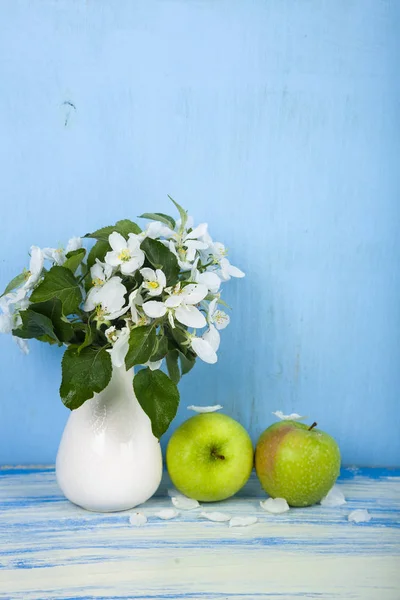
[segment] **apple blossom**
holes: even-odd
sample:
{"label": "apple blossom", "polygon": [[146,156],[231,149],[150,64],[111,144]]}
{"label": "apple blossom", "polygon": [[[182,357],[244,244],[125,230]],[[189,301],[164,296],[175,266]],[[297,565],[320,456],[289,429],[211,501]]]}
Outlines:
{"label": "apple blossom", "polygon": [[156,296],[161,295],[163,291],[166,286],[166,279],[165,275],[162,270],[158,269],[155,271],[149,268],[144,268],[139,271],[143,277],[144,280],[141,288],[145,289],[150,296]]}
{"label": "apple blossom", "polygon": [[128,351],[129,345],[129,341],[130,329],[127,327],[122,328],[121,330],[117,330],[113,325],[104,332],[108,340],[113,344],[112,348],[106,351],[110,353],[112,362],[113,365],[118,368],[123,366],[125,362],[125,358]]}
{"label": "apple blossom", "polygon": [[214,324],[217,329],[220,330],[224,329],[228,325],[230,321],[230,317],[223,311],[219,310],[217,307],[219,298],[215,298],[210,302],[209,306],[208,319],[210,323]]}
{"label": "apple blossom", "polygon": [[42,250],[44,258],[51,261],[57,265],[62,266],[66,260],[66,255],[70,252],[74,251],[82,247],[82,239],[79,237],[74,237],[69,240],[65,249],[65,251],[63,247],[56,248],[52,248],[48,247]]}
{"label": "apple blossom", "polygon": [[144,252],[140,248],[140,239],[134,234],[129,234],[127,241],[119,232],[113,232],[108,238],[112,251],[107,252],[105,258],[105,262],[113,267],[119,267],[123,275],[124,274],[132,274],[143,265],[145,258]]}
{"label": "apple blossom", "polygon": [[129,307],[128,305],[124,306],[126,290],[125,286],[121,282],[120,277],[114,276],[103,285],[97,288],[92,288],[93,293],[88,295],[84,307],[84,311],[89,312],[96,309],[96,320],[102,322],[106,322],[117,318],[121,316],[127,311]]}
{"label": "apple blossom", "polygon": [[34,288],[41,276],[44,264],[44,255],[43,250],[36,246],[31,246],[31,255],[29,269],[26,274],[27,279],[23,287],[27,290]]}
{"label": "apple blossom", "polygon": [[[29,268],[24,270],[10,281],[0,299],[0,332],[13,335],[23,351],[27,351],[26,337],[67,346],[62,365],[63,379],[60,389],[63,402],[72,410],[106,387],[113,367],[144,365],[137,375],[135,392],[142,406],[146,405],[150,388],[157,395],[158,409],[149,413],[154,436],[161,437],[176,412],[179,396],[176,383],[180,376],[190,371],[197,357],[210,364],[217,362],[220,343],[220,332],[229,324],[229,316],[218,308],[223,284],[232,277],[243,277],[244,273],[229,263],[225,246],[210,237],[207,222],[197,225],[182,207],[173,201],[179,213],[178,220],[163,213],[146,213],[142,216],[152,221],[143,230],[128,218],[86,234],[84,241],[93,245],[71,256],[67,256],[82,247],[82,238],[72,237],[64,247],[55,248],[31,246]],[[161,369],[164,356],[169,378]],[[51,268],[65,265],[67,258],[71,258],[65,268]]]}

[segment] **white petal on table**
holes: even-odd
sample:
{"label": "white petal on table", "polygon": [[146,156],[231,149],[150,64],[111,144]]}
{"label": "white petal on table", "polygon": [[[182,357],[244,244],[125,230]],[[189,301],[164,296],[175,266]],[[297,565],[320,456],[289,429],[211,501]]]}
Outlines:
{"label": "white petal on table", "polygon": [[297,413],[292,413],[289,415],[284,415],[282,411],[278,411],[271,413],[276,416],[282,420],[301,420],[305,418],[307,418],[306,417],[298,415]]}
{"label": "white petal on table", "polygon": [[261,508],[270,513],[275,514],[280,514],[285,512],[289,510],[289,506],[286,499],[280,498],[269,498],[264,501],[260,501]]}
{"label": "white petal on table", "polygon": [[334,485],[325,497],[320,502],[321,506],[328,507],[335,507],[340,506],[346,503],[346,500],[343,493],[337,485]]}
{"label": "white petal on table", "polygon": [[194,499],[188,498],[182,495],[177,495],[179,496],[171,497],[171,500],[174,506],[179,509],[184,510],[192,510],[199,507],[200,505],[198,501]]}
{"label": "white petal on table", "polygon": [[140,527],[146,525],[147,521],[147,518],[143,513],[137,512],[130,515],[129,519],[129,523],[133,526]]}
{"label": "white petal on table", "polygon": [[199,406],[191,405],[186,408],[190,410],[200,413],[204,413],[215,412],[222,409],[223,407],[222,405],[216,404],[218,405],[208,406]]}
{"label": "white petal on table", "polygon": [[357,509],[353,511],[348,515],[348,521],[358,523],[364,522],[368,522],[370,521],[372,517],[368,512],[366,509]]}
{"label": "white petal on table", "polygon": [[229,521],[231,520],[231,516],[225,513],[219,512],[202,512],[201,511],[200,516],[214,522],[224,522]]}
{"label": "white petal on table", "polygon": [[257,517],[250,516],[246,516],[244,517],[234,517],[230,520],[229,525],[229,527],[242,527],[249,526],[254,524],[258,521]]}
{"label": "white petal on table", "polygon": [[160,519],[165,520],[169,520],[174,518],[177,517],[180,513],[176,510],[172,508],[166,508],[168,509],[163,509],[156,513],[155,514],[154,516],[158,517]]}

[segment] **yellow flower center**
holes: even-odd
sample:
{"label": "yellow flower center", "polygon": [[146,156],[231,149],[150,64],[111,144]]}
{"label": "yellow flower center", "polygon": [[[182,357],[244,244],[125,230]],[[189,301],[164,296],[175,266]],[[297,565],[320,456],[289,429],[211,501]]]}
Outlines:
{"label": "yellow flower center", "polygon": [[103,280],[99,278],[96,278],[92,280],[92,285],[96,287],[102,286],[104,282],[103,281]]}
{"label": "yellow flower center", "polygon": [[218,310],[219,311],[216,311],[214,315],[214,319],[217,323],[221,324],[224,323],[225,319],[226,319],[225,314]]}
{"label": "yellow flower center", "polygon": [[129,249],[125,248],[119,253],[118,258],[120,261],[125,262],[130,260],[131,256]]}
{"label": "yellow flower center", "polygon": [[152,289],[157,289],[159,287],[159,283],[155,281],[148,281],[146,285],[147,288]]}
{"label": "yellow flower center", "polygon": [[103,319],[104,315],[105,315],[105,311],[99,303],[96,307],[96,315],[97,319]]}

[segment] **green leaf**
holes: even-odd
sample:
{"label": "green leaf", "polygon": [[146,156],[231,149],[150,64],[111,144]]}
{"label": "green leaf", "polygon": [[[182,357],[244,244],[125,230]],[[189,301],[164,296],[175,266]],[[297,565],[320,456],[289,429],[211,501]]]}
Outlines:
{"label": "green leaf", "polygon": [[157,336],[157,343],[155,347],[155,349],[150,359],[153,363],[164,358],[168,352],[168,339],[164,335],[160,336],[161,335]]}
{"label": "green leaf", "polygon": [[141,248],[145,253],[148,260],[156,269],[161,269],[164,273],[166,277],[168,285],[173,285],[177,282],[180,269],[175,255],[159,241],[147,238],[141,243]]}
{"label": "green leaf", "polygon": [[178,350],[170,350],[166,356],[166,362],[170,378],[175,384],[179,383],[181,377],[179,368],[178,363],[178,358],[179,354]]}
{"label": "green leaf", "polygon": [[144,364],[149,360],[154,350],[156,342],[156,332],[153,325],[145,325],[147,326],[136,327],[131,331],[129,341],[129,348],[125,360],[126,369],[128,370],[135,365]]}
{"label": "green leaf", "polygon": [[65,255],[67,260],[63,263],[63,267],[70,269],[72,273],[76,273],[75,272],[85,257],[86,251],[83,247],[78,249],[70,252]]}
{"label": "green leaf", "polygon": [[104,390],[110,381],[112,373],[112,367],[110,354],[106,351],[105,346],[99,349],[92,346],[86,347],[79,353],[77,348],[72,346],[68,348],[63,357],[62,364],[62,380],[60,388],[60,395],[63,402],[66,407],[72,410],[79,408],[85,401],[93,397],[94,393],[98,393]]}
{"label": "green leaf", "polygon": [[45,302],[31,304],[29,309],[39,314],[41,314],[49,318],[53,325],[54,331],[58,339],[62,342],[66,342],[70,341],[74,333],[74,329],[72,325],[63,318],[61,301],[57,298],[53,298]]}
{"label": "green leaf", "polygon": [[168,198],[173,202],[179,213],[181,218],[181,223],[180,230],[183,231],[187,221],[188,216],[186,211],[169,195],[168,194]]}
{"label": "green leaf", "polygon": [[39,339],[44,338],[44,341],[49,341],[49,338],[53,342],[59,342],[54,330],[52,321],[46,316],[29,309],[19,312],[22,322],[22,324],[11,333],[16,336],[25,339],[30,339],[35,338]]}
{"label": "green leaf", "polygon": [[21,273],[15,277],[9,282],[4,291],[1,295],[0,297],[1,297],[12,291],[26,281],[26,277],[27,278],[25,273]]}
{"label": "green leaf", "polygon": [[163,213],[145,213],[141,215],[140,214],[139,218],[144,218],[161,222],[163,223],[172,229],[174,229],[176,225],[175,220],[171,217]]}
{"label": "green leaf", "polygon": [[180,346],[184,344],[187,340],[187,334],[186,330],[182,329],[180,326],[176,325],[175,328],[170,328],[170,332],[172,336],[176,343]]}
{"label": "green leaf", "polygon": [[89,269],[94,265],[97,259],[103,262],[107,252],[111,251],[111,247],[108,242],[109,241],[98,240],[91,249],[89,253],[87,261],[87,265]]}
{"label": "green leaf", "polygon": [[103,241],[108,242],[109,235],[114,232],[118,232],[126,238],[128,237],[129,233],[139,234],[142,230],[137,224],[132,221],[128,219],[118,221],[114,226],[107,226],[99,229],[92,233],[88,233],[83,237],[90,238],[94,238]]}
{"label": "green leaf", "polygon": [[160,370],[151,371],[148,367],[138,372],[135,376],[133,382],[134,391],[139,403],[144,411],[149,417],[151,421],[153,434],[159,439],[166,431],[176,414],[179,403],[179,392],[174,382],[164,373]]}
{"label": "green leaf", "polygon": [[74,314],[77,310],[82,300],[82,294],[76,278],[70,270],[61,266],[53,266],[45,275],[43,280],[37,288],[33,290],[30,298],[31,302],[44,302],[55,297],[61,300],[63,313],[65,315]]}
{"label": "green leaf", "polygon": [[193,355],[188,354],[188,355],[183,354],[180,350],[179,352],[179,356],[181,369],[182,376],[188,373],[193,367],[195,365],[196,359]]}

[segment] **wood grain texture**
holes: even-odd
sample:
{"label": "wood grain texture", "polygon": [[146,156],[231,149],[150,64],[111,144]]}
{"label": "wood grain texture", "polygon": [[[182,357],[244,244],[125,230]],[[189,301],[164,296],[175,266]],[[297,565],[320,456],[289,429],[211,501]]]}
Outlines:
{"label": "wood grain texture", "polygon": [[[268,515],[258,505],[264,496],[254,476],[237,497],[202,508],[222,510],[232,515],[257,515],[259,522],[248,528],[230,529],[226,523],[212,523],[199,518],[199,510],[182,512],[176,520],[167,522],[154,518],[154,512],[172,505],[166,493],[168,482],[166,476],[155,497],[138,509],[148,516],[148,524],[140,529],[129,526],[128,518],[132,511],[105,515],[87,512],[71,504],[62,497],[56,485],[53,468],[5,469],[0,470],[0,598],[10,600],[89,599],[93,598],[175,600],[238,600],[312,598],[335,598],[369,600],[398,600],[400,547],[400,470],[370,469],[343,469],[339,483],[348,503],[338,508],[315,507],[304,509],[293,509],[283,515]],[[347,522],[347,516],[354,508],[367,508],[373,517],[370,522],[357,525]]]}

